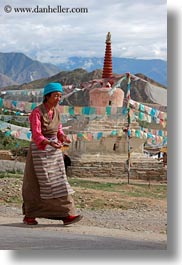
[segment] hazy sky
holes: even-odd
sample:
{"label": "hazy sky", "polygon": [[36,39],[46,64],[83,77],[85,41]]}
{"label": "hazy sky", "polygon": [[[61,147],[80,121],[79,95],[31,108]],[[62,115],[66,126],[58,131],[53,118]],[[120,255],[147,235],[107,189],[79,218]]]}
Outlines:
{"label": "hazy sky", "polygon": [[[105,41],[107,32],[111,31],[112,41],[112,52],[113,56],[122,57],[153,59],[157,58],[167,60],[167,5],[166,0],[100,0],[91,0],[87,1],[83,0],[57,0],[53,1],[43,0],[32,0],[28,1],[20,0],[0,0],[0,52],[22,52],[34,59],[37,59],[43,62],[49,62],[53,63],[66,61],[67,58],[71,56],[103,57],[105,52]],[[37,13],[42,8],[49,8],[56,12],[57,6],[66,12],[65,8],[69,8],[69,13]],[[34,12],[15,12],[14,8],[31,8]],[[78,12],[82,8],[86,8],[88,13],[70,13],[71,8]]]}

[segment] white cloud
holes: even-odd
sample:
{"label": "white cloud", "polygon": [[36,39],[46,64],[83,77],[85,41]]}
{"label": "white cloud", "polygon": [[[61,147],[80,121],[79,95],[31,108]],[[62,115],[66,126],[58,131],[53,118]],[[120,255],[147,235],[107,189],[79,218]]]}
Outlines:
{"label": "white cloud", "polygon": [[[94,56],[103,57],[105,52],[105,40],[107,32],[110,31],[112,36],[112,56],[144,58],[158,58],[166,60],[167,56],[167,6],[166,1],[160,0],[144,1],[146,0],[115,0],[111,1],[107,0],[101,1],[102,5],[98,7],[98,1],[94,0],[90,1],[79,0],[75,1],[67,0],[62,0],[61,7],[78,8],[84,7],[88,9],[88,13],[78,14],[64,13],[15,13],[12,9],[12,13],[5,13],[4,8],[7,3],[5,0],[1,0],[0,7],[0,29],[1,33],[0,52],[6,52],[15,51],[22,52],[41,61],[54,63],[65,60],[71,56]],[[21,8],[25,7],[34,8],[41,8],[50,6],[52,8],[57,7],[61,2],[57,1],[52,2],[47,0],[42,1],[38,0],[29,3],[22,0],[15,1],[9,0],[8,5]]]}

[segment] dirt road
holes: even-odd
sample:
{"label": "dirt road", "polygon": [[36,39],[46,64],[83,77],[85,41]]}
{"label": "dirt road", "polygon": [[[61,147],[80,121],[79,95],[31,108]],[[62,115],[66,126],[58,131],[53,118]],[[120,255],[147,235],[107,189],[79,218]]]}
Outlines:
{"label": "dirt road", "polygon": [[[163,200],[156,201],[148,198],[145,202],[140,198],[139,200],[135,199],[137,203],[141,207],[123,209],[108,207],[97,209],[91,209],[91,203],[90,202],[92,198],[104,198],[108,205],[117,204],[117,200],[116,193],[108,192],[103,192],[96,190],[77,190],[76,195],[76,200],[80,205],[84,204],[84,208],[80,207],[77,211],[85,217],[80,222],[72,226],[64,227],[61,222],[44,219],[37,219],[40,225],[32,227],[26,227],[22,222],[21,202],[15,203],[9,200],[15,200],[20,198],[21,190],[22,180],[18,178],[2,178],[0,181],[0,189],[1,193],[0,204],[0,236],[4,239],[0,241],[0,249],[20,249],[25,247],[30,248],[38,248],[48,247],[48,245],[42,243],[42,240],[37,241],[38,236],[49,239],[49,248],[54,245],[54,240],[59,244],[54,247],[62,246],[64,249],[61,237],[75,238],[77,234],[80,245],[80,249],[88,247],[95,248],[109,248],[119,247],[122,249],[166,249],[167,241],[167,203]],[[2,163],[3,169],[7,168],[4,163]],[[74,244],[70,243],[70,247],[74,248]],[[17,165],[23,168],[23,163]],[[28,239],[28,235],[31,235],[31,240]],[[18,232],[18,243],[16,238]],[[23,237],[27,238],[25,242]],[[84,246],[84,241],[86,242]]]}

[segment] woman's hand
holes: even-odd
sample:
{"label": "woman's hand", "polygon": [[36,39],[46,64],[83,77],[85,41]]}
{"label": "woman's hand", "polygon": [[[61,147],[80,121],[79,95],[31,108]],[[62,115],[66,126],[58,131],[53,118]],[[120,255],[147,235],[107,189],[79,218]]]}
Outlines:
{"label": "woman's hand", "polygon": [[70,144],[71,143],[71,139],[66,135],[63,135],[63,142]]}
{"label": "woman's hand", "polygon": [[62,143],[60,142],[51,141],[49,144],[51,146],[57,149],[60,149],[62,147]]}

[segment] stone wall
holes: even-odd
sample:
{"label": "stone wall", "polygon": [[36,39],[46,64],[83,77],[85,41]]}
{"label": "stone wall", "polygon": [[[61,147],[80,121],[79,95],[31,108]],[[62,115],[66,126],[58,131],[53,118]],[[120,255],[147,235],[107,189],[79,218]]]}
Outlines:
{"label": "stone wall", "polygon": [[[127,178],[128,174],[127,167],[127,156],[122,155],[122,156],[117,155],[109,156],[104,155],[100,154],[96,154],[94,155],[83,155],[79,157],[71,157],[72,165],[68,169],[68,177],[81,177],[85,178],[98,177],[106,177]],[[146,157],[141,154],[134,154],[131,160],[131,168],[130,175],[132,179],[137,179],[152,180],[163,181],[167,180],[167,174],[166,170],[160,162],[155,159]]]}

